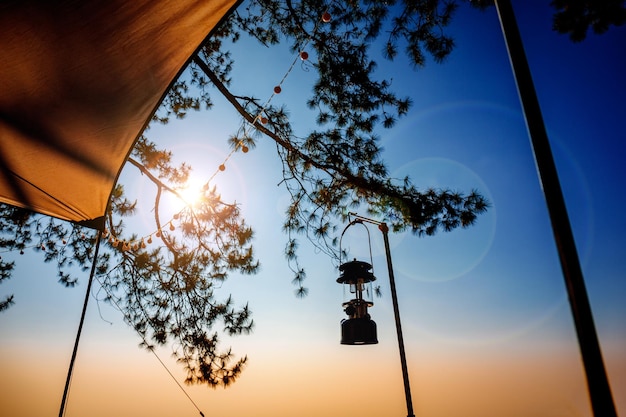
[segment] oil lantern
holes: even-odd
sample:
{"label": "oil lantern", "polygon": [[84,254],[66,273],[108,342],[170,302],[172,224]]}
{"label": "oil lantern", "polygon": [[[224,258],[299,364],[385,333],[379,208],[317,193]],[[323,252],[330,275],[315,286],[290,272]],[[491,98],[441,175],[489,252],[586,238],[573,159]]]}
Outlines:
{"label": "oil lantern", "polygon": [[339,266],[341,274],[337,280],[337,282],[343,285],[344,296],[342,305],[348,318],[341,321],[341,344],[350,345],[357,345],[374,344],[378,343],[376,323],[371,318],[368,312],[368,308],[373,306],[373,298],[372,283],[376,278],[371,271],[372,265],[368,263],[354,259]]}

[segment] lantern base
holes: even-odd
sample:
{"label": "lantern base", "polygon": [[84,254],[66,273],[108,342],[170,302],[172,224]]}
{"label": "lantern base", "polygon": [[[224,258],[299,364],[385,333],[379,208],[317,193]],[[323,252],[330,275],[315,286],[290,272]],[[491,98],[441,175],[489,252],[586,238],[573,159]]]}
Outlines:
{"label": "lantern base", "polygon": [[341,323],[341,344],[348,345],[359,345],[376,344],[378,343],[377,336],[377,330],[376,323],[369,318],[354,318],[350,319],[344,319]]}

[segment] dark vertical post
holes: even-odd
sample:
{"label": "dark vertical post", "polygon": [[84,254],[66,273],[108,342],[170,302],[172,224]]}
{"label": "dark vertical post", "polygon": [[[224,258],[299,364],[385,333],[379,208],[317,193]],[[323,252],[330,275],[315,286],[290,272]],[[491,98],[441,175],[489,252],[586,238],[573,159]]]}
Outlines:
{"label": "dark vertical post", "polygon": [[538,172],[548,209],[557,248],[568,294],[587,380],[592,409],[595,417],[616,417],[617,415],[604,365],[582,272],[560,184],[531,74],[510,0],[495,0],[496,6],[523,109]]}
{"label": "dark vertical post", "polygon": [[85,296],[83,307],[75,341],[69,367],[59,413],[59,417],[63,417],[65,410],[67,397],[72,376],[73,368],[77,354],[81,334],[90,295],[91,287],[93,280],[98,257],[101,239],[101,232],[97,231],[96,243],[92,265]]}
{"label": "dark vertical post", "polygon": [[396,328],[402,371],[407,409],[407,417],[414,417],[410,387],[408,371],[400,318],[397,296],[389,243],[388,236],[388,226],[384,223],[380,223],[379,228],[383,234],[386,255],[389,277]]}

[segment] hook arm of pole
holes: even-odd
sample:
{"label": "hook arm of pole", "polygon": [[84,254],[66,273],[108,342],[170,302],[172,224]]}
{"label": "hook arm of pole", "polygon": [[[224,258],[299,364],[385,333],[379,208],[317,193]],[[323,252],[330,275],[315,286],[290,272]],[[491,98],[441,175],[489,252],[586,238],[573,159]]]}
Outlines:
{"label": "hook arm of pole", "polygon": [[381,232],[386,233],[390,230],[389,229],[386,223],[380,221],[365,217],[353,212],[348,212],[349,218],[354,216],[354,220],[350,221],[349,226],[357,223],[361,223],[366,222],[372,224],[377,225],[378,227]]}

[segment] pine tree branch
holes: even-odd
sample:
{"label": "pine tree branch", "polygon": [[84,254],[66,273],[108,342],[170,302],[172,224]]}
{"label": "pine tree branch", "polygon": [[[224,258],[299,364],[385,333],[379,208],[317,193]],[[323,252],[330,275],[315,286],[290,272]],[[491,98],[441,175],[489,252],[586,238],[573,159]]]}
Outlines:
{"label": "pine tree branch", "polygon": [[182,196],[175,190],[164,183],[154,175],[142,164],[129,156],[128,162],[138,168],[142,174],[146,175],[155,185],[157,187],[157,191],[155,197],[154,209],[155,217],[155,221],[157,229],[160,233],[162,241],[173,255],[176,259],[178,252],[167,236],[162,230],[162,226],[159,214],[160,201],[163,189],[172,193],[177,197],[182,199]]}
{"label": "pine tree branch", "polygon": [[[241,115],[246,120],[261,132],[273,140],[288,152],[294,154],[304,162],[326,173],[331,177],[336,179],[335,173],[339,174],[343,177],[350,183],[365,190],[371,191],[367,182],[344,170],[338,170],[336,166],[327,165],[321,163],[304,153],[289,142],[281,138],[276,134],[261,124],[258,118],[248,113],[244,107],[240,104],[236,98],[220,80],[217,76],[200,57],[196,56],[193,60],[207,76],[218,90],[234,107]],[[383,189],[377,187],[379,192]]]}
{"label": "pine tree branch", "polygon": [[[443,207],[442,200],[451,205],[455,205],[449,192],[439,192],[434,201],[431,195],[422,193],[413,188],[400,187],[371,176],[356,175],[349,168],[340,164],[325,164],[301,151],[288,141],[261,124],[258,118],[247,112],[237,99],[220,80],[217,76],[201,58],[196,56],[194,61],[219,91],[246,120],[288,152],[300,159],[305,165],[309,165],[326,173],[340,186],[344,186],[355,189],[368,196],[370,200],[376,196],[379,201],[385,201],[388,207],[402,215],[403,223],[410,225],[415,232],[421,233],[432,234],[432,230],[423,229],[429,224],[438,226],[437,214],[443,215],[450,214]],[[479,196],[472,194],[469,199],[478,198],[469,209],[475,209],[477,213],[484,211],[489,204]],[[464,220],[463,227],[473,223],[474,215],[470,221]],[[304,185],[300,185],[304,190]]]}
{"label": "pine tree branch", "polygon": [[332,176],[332,167],[321,164],[302,152],[287,141],[281,138],[262,124],[256,116],[249,114],[243,106],[239,103],[237,99],[219,79],[217,76],[199,56],[195,56],[193,61],[197,64],[218,90],[233,106],[242,117],[261,132],[272,139],[278,144],[289,152],[296,154],[300,159],[325,172]]}

